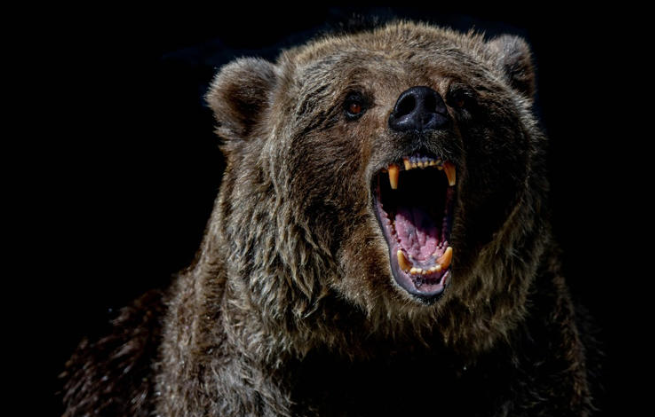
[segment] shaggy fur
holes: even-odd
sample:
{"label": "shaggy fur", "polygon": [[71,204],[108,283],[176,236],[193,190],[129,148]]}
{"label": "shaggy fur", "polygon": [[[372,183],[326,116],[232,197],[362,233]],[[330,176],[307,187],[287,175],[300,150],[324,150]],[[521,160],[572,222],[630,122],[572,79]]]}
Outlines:
{"label": "shaggy fur", "polygon": [[[543,153],[546,141],[531,112],[535,77],[528,47],[522,39],[506,35],[489,41],[480,36],[409,23],[394,23],[369,32],[329,36],[283,53],[275,64],[259,59],[239,59],[219,71],[206,98],[214,112],[227,163],[218,199],[196,262],[179,276],[167,293],[150,295],[125,311],[115,322],[115,334],[94,343],[84,343],[67,366],[66,415],[255,416],[349,416],[390,415],[543,416],[588,415],[592,410],[585,349],[576,314],[560,271],[545,208],[548,185],[545,178]],[[451,280],[442,297],[432,304],[419,300],[398,286],[391,275],[388,250],[372,209],[371,178],[391,160],[407,154],[417,144],[453,162],[457,168],[456,211],[451,245],[454,249]],[[413,86],[429,86],[445,98],[457,135],[408,136],[391,132],[386,121],[400,93]],[[355,91],[367,101],[366,112],[356,121],[344,118],[344,99]],[[453,96],[466,101],[453,106]]]}

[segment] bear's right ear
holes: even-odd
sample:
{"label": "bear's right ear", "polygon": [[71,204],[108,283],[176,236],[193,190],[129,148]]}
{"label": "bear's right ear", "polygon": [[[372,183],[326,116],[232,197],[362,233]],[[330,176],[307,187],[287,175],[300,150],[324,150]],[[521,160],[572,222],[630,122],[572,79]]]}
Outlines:
{"label": "bear's right ear", "polygon": [[262,59],[250,58],[241,58],[223,67],[215,77],[205,98],[208,104],[213,111],[217,122],[217,134],[225,140],[243,139],[247,138],[269,104],[270,100],[270,93],[275,85],[277,78],[274,65]]}

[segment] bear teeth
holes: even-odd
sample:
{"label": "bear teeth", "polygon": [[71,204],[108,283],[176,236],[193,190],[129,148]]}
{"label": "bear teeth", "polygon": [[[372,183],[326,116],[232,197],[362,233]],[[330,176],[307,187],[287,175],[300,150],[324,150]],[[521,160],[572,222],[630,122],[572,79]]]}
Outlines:
{"label": "bear teeth", "polygon": [[[413,157],[409,158],[405,157],[403,160],[403,164],[406,171],[413,169],[423,169],[431,167],[435,167],[440,170],[444,171],[447,177],[449,186],[456,186],[456,169],[454,164],[448,161],[444,162],[440,159],[436,159],[436,160],[424,157]],[[387,170],[383,168],[383,172],[387,172],[389,176],[390,185],[393,190],[397,190],[398,186],[400,172],[400,168],[397,164],[393,163],[388,166]]]}
{"label": "bear teeth", "polygon": [[390,164],[388,168],[388,172],[390,183],[391,188],[395,190],[397,189],[398,185],[398,181],[400,170],[399,166],[394,164]]}
{"label": "bear teeth", "polygon": [[419,168],[423,169],[430,167],[435,166],[439,169],[443,169],[441,168],[443,164],[442,159],[434,159],[427,157],[403,157],[403,162],[405,170],[409,170]]}
{"label": "bear teeth", "polygon": [[438,260],[437,258],[437,264],[441,266],[442,269],[445,269],[449,267],[452,260],[452,251],[453,253],[452,247],[449,246],[444,253]]}
{"label": "bear teeth", "polygon": [[454,164],[453,164],[449,162],[444,162],[443,167],[443,169],[448,179],[449,185],[449,186],[453,187],[456,183],[456,170]]}
{"label": "bear teeth", "polygon": [[397,250],[397,255],[398,263],[401,269],[405,272],[412,271],[410,270],[414,268],[412,264],[405,256],[405,255],[402,250]]}
{"label": "bear teeth", "polygon": [[402,250],[398,250],[397,253],[398,264],[403,271],[412,275],[419,275],[430,274],[446,270],[450,266],[452,259],[452,254],[453,252],[452,247],[449,246],[440,258],[436,259],[436,265],[429,268],[414,267],[412,263],[406,256]]}

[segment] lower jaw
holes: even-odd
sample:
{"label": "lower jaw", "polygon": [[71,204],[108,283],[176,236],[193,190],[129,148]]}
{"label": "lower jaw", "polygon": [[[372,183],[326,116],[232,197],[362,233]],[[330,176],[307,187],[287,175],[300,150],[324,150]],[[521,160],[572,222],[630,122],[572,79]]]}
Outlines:
{"label": "lower jaw", "polygon": [[397,245],[389,245],[389,253],[392,273],[397,284],[411,295],[423,302],[434,302],[442,296],[450,276],[450,267],[438,272],[420,275],[416,275],[403,271],[398,262],[396,254],[399,249]]}

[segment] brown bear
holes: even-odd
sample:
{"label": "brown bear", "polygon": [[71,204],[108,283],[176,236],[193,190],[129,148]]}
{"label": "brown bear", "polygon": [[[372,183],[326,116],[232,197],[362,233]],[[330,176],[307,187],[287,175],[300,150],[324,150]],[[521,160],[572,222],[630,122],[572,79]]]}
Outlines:
{"label": "brown bear", "polygon": [[523,39],[507,35],[488,40],[476,33],[463,34],[423,24],[396,22],[365,32],[328,35],[282,53],[275,64],[261,59],[239,59],[220,69],[207,95],[227,164],[215,208],[196,260],[166,292],[150,292],[122,311],[111,334],[95,342],[83,342],[66,367],[65,416],[370,416],[393,415],[539,416],[587,415],[592,412],[586,338],[562,276],[548,220],[545,157],[546,140],[531,110],[536,86],[530,50]]}

